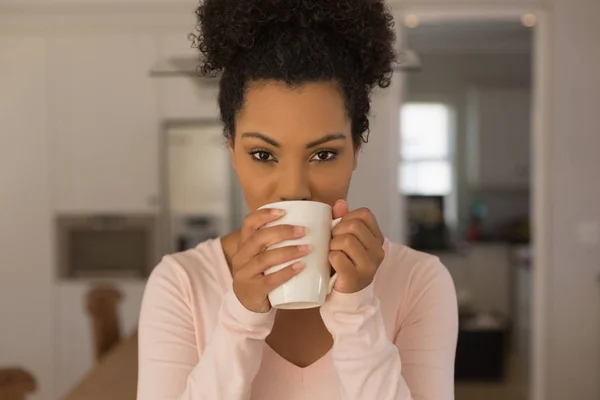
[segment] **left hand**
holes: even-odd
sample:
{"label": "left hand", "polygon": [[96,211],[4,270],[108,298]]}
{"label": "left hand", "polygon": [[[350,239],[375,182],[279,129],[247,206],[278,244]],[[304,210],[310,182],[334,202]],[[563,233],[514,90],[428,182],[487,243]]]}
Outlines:
{"label": "left hand", "polygon": [[333,208],[333,219],[343,217],[340,222],[332,231],[332,238],[330,245],[329,261],[338,275],[333,289],[342,293],[355,293],[367,287],[372,282],[376,272],[385,255],[383,248],[384,238],[379,228],[376,218],[368,208],[362,208],[349,212],[346,201],[337,201]]}

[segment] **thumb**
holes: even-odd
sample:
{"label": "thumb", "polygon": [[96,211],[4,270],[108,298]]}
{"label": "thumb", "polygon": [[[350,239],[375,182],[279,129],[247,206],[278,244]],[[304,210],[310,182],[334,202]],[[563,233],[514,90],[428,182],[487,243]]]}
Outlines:
{"label": "thumb", "polygon": [[342,217],[349,213],[349,210],[347,204],[345,200],[337,200],[333,207],[333,219],[341,218]]}

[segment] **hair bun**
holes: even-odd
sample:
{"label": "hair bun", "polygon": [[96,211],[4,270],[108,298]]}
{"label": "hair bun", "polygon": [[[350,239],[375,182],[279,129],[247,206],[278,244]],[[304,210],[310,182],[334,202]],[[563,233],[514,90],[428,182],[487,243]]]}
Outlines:
{"label": "hair bun", "polygon": [[215,73],[228,68],[239,53],[251,50],[263,34],[273,34],[279,30],[283,33],[300,32],[304,29],[310,29],[329,36],[333,35],[340,43],[344,43],[348,52],[356,59],[365,84],[387,86],[391,69],[390,65],[394,58],[392,44],[395,38],[393,26],[393,19],[382,0],[204,0],[196,11],[198,22],[196,45],[204,57],[199,69],[205,74]]}

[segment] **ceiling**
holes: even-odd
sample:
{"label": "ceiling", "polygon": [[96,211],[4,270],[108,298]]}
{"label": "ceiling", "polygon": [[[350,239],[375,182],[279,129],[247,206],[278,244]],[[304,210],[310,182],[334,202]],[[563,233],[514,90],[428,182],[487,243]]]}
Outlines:
{"label": "ceiling", "polygon": [[513,22],[509,21],[473,20],[471,21],[448,21],[423,23],[415,28],[406,28],[405,32],[408,46],[419,54],[456,53],[462,54],[469,53],[513,53],[532,52],[533,30],[522,25],[520,21]]}

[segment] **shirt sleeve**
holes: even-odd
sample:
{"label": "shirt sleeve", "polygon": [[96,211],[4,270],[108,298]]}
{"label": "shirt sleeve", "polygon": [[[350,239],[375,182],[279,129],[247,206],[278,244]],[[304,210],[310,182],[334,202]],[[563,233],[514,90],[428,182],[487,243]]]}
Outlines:
{"label": "shirt sleeve", "polygon": [[222,399],[227,400],[250,400],[252,383],[260,367],[264,342],[271,330],[274,322],[274,310],[264,314],[254,313],[246,309],[231,290],[225,295],[218,313],[218,321],[204,350],[199,350],[196,338],[196,329],[202,329],[202,318],[194,318],[188,294],[190,285],[186,283],[186,276],[179,266],[165,258],[153,272],[146,287],[142,304],[139,328],[139,345],[138,400],[165,400],[169,399],[190,400]]}
{"label": "shirt sleeve", "polygon": [[342,400],[350,400],[371,398],[381,400],[452,400],[454,396],[454,363],[458,330],[458,315],[455,289],[448,271],[437,260],[432,276],[423,283],[423,288],[414,292],[419,298],[407,300],[412,303],[402,324],[393,341],[387,336],[378,297],[374,295],[373,283],[358,293],[344,294],[334,291],[321,310],[322,318],[334,339],[332,351],[333,362],[341,383]]}

